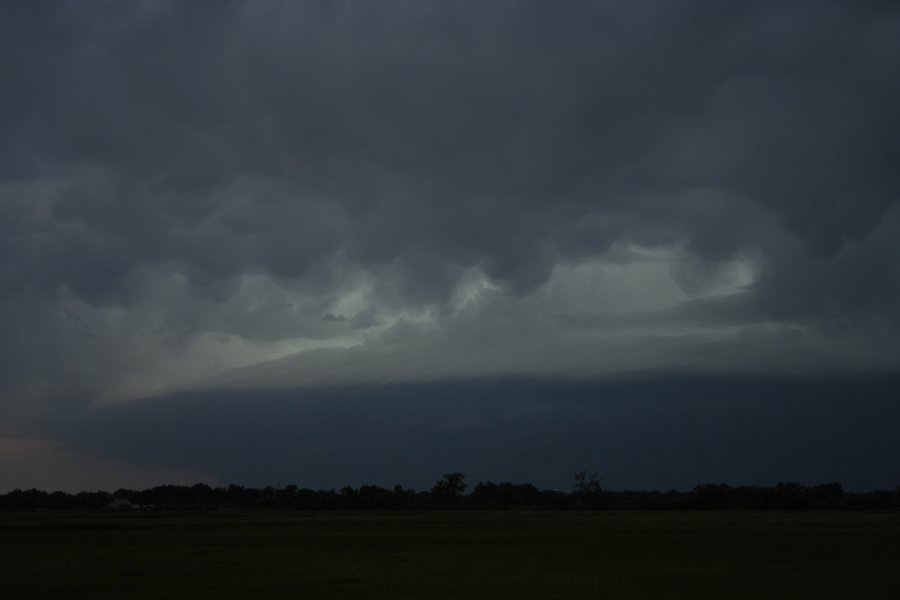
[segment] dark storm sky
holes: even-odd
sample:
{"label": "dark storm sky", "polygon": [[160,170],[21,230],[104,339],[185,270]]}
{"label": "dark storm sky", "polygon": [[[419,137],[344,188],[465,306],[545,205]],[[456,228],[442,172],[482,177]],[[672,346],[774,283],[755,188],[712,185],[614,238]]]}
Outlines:
{"label": "dark storm sky", "polygon": [[898,445],[886,423],[897,423],[900,380],[900,8],[894,2],[497,2],[112,2],[3,2],[0,13],[0,488],[130,486],[179,481],[294,483],[316,487],[366,483],[425,485],[447,470],[469,470],[470,476],[566,487],[577,469],[598,469],[612,487],[686,487],[707,480],[765,484],[778,480],[841,480],[860,487],[896,486]]}

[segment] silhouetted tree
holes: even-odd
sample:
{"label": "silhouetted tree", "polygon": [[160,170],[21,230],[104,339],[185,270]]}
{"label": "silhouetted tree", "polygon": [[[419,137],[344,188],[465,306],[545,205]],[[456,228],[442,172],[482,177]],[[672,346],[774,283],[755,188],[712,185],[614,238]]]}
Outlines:
{"label": "silhouetted tree", "polygon": [[575,494],[577,501],[586,506],[598,506],[602,497],[603,491],[599,474],[595,472],[589,474],[585,471],[579,471],[575,476]]}
{"label": "silhouetted tree", "polygon": [[695,487],[693,491],[694,499],[694,508],[722,510],[731,508],[732,496],[732,488],[725,484],[703,484]]}
{"label": "silhouetted tree", "polygon": [[774,508],[791,510],[811,508],[811,504],[810,500],[803,486],[795,482],[779,482],[773,490]]}
{"label": "silhouetted tree", "polygon": [[589,474],[583,470],[575,474],[575,487],[576,491],[587,493],[597,493],[602,491],[601,484],[601,479],[598,473],[594,472]]}
{"label": "silhouetted tree", "polygon": [[444,474],[442,479],[436,482],[431,491],[432,497],[439,506],[454,506],[458,505],[459,501],[467,486],[464,474],[457,472]]}
{"label": "silhouetted tree", "polygon": [[493,505],[495,501],[497,485],[490,481],[488,482],[480,482],[476,484],[471,494],[471,496],[473,503],[479,506],[484,507]]}

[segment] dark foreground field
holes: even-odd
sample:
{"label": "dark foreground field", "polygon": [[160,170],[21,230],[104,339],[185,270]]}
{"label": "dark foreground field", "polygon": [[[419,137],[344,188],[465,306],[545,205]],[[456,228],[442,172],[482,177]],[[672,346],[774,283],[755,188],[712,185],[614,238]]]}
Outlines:
{"label": "dark foreground field", "polygon": [[861,513],[639,513],[597,512],[259,513],[175,515],[160,513],[71,513],[0,514],[0,598],[272,598],[309,597],[504,598],[900,598],[900,515]]}

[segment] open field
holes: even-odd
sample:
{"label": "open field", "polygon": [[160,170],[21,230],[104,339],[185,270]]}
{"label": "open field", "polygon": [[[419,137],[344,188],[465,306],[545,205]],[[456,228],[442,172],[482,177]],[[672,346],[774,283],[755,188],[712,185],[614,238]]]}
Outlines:
{"label": "open field", "polygon": [[0,514],[0,596],[4,598],[265,598],[269,597],[502,598],[900,598],[900,515],[864,513],[570,512],[461,512],[331,513],[273,512],[181,514],[151,513],[54,513]]}

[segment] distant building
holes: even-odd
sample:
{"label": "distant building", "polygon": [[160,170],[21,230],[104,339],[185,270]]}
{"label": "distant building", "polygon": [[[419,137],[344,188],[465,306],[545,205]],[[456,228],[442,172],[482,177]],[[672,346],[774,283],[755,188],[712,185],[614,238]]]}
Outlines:
{"label": "distant building", "polygon": [[119,510],[130,509],[137,508],[129,500],[125,499],[113,499],[107,506],[108,509]]}

